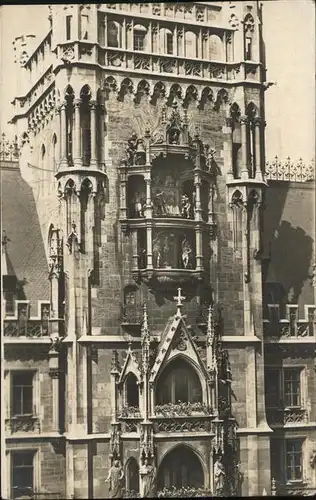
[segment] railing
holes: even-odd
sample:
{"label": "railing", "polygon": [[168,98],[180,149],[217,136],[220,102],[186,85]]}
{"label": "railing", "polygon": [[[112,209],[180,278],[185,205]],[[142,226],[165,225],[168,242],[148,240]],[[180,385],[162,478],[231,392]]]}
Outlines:
{"label": "railing", "polygon": [[316,318],[315,316],[316,306],[305,306],[305,319],[298,319],[298,305],[294,305],[288,304],[286,307],[286,318],[280,320],[280,306],[276,304],[267,304],[268,318],[263,320],[263,329],[265,337],[290,338],[298,338],[298,339],[314,337],[316,333],[315,324]]}
{"label": "railing", "polygon": [[298,161],[294,161],[288,156],[285,161],[281,161],[278,156],[274,156],[276,157],[271,161],[266,161],[265,171],[266,179],[269,180],[283,181],[294,182],[309,182],[315,180],[315,163],[313,158],[309,164],[304,163],[301,157]]}
{"label": "railing", "polygon": [[0,144],[0,160],[5,161],[18,161],[19,157],[19,149],[16,135],[14,139],[14,140],[11,141],[7,138],[5,133],[1,133]]}
{"label": "railing", "polygon": [[177,403],[168,403],[154,406],[154,414],[165,417],[191,416],[195,413],[203,414],[208,415],[212,415],[213,411],[211,407],[201,402],[192,403],[188,402],[181,402]]}
{"label": "railing", "polygon": [[[242,73],[243,63],[217,61],[211,62],[206,60],[196,59],[192,59],[171,55],[161,55],[150,53],[137,52],[135,53],[131,51],[122,49],[99,48],[98,53],[98,63],[109,68],[126,70],[131,71],[135,70],[144,74],[153,72],[167,75],[171,75],[185,77],[193,77],[206,79],[227,80],[234,80],[238,78],[239,73]],[[252,68],[252,80],[258,73],[258,69],[255,64]],[[239,77],[243,80],[243,75]]]}
{"label": "railing", "polygon": [[[36,317],[30,317],[30,306],[28,301],[16,301],[15,315],[4,317],[4,336],[7,337],[34,337],[32,338],[48,337],[50,332],[49,324],[50,314],[50,303],[45,301],[39,303],[39,315]],[[4,309],[5,311],[5,304]]]}
{"label": "railing", "polygon": [[284,409],[277,408],[273,409],[268,407],[266,411],[267,413],[267,419],[269,424],[274,425],[281,425],[302,423],[306,423],[308,420],[308,414],[306,409],[302,408],[298,408],[292,407],[294,408],[282,408]]}
{"label": "railing", "polygon": [[168,498],[179,497],[183,498],[202,497],[212,497],[212,491],[206,488],[196,488],[192,486],[177,488],[174,486],[170,488],[164,488],[157,493],[157,498]]}

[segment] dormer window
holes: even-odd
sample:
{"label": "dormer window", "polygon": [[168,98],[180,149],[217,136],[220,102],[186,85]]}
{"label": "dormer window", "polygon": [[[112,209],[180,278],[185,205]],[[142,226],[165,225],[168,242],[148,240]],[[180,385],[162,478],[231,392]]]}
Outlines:
{"label": "dormer window", "polygon": [[135,25],[134,28],[134,50],[137,51],[144,51],[145,49],[145,41],[147,33],[147,31],[145,27],[141,25]]}

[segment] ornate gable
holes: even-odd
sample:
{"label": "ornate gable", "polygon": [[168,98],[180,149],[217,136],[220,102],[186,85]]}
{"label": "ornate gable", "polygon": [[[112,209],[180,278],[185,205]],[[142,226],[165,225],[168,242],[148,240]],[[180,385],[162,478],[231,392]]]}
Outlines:
{"label": "ornate gable", "polygon": [[170,319],[168,323],[160,344],[155,361],[150,373],[149,383],[154,383],[164,366],[172,359],[180,355],[186,358],[194,364],[203,374],[208,380],[209,376],[207,371],[195,345],[190,332],[185,323],[184,318],[181,313],[182,303],[184,299],[181,295],[181,289],[178,287],[178,296],[174,298],[177,300],[177,311],[173,318]]}
{"label": "ornate gable", "polygon": [[118,384],[123,383],[124,380],[128,373],[133,373],[137,378],[139,382],[140,380],[141,374],[139,368],[139,364],[135,353],[132,351],[131,346],[131,342],[129,342],[129,346],[128,348],[126,357],[120,374],[118,380]]}

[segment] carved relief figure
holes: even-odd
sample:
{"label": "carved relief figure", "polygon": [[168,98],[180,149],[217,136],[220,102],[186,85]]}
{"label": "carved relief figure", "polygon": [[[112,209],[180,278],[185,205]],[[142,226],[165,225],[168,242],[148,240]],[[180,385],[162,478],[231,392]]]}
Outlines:
{"label": "carved relief figure", "polygon": [[143,483],[144,487],[143,492],[143,497],[146,498],[156,498],[156,468],[154,464],[150,465],[147,459],[145,459],[145,463],[141,468],[140,472],[143,477]]}
{"label": "carved relief figure", "polygon": [[133,133],[129,140],[127,141],[128,143],[127,150],[127,159],[130,165],[131,163],[131,166],[134,162],[134,156],[136,151],[138,140],[137,135],[134,133]]}
{"label": "carved relief figure", "polygon": [[170,244],[169,237],[167,236],[166,235],[164,239],[163,250],[163,263],[164,267],[171,267],[172,263],[171,245]]}
{"label": "carved relief figure", "polygon": [[187,194],[183,194],[181,198],[181,203],[180,212],[182,217],[187,219],[191,218],[192,214],[192,205],[190,201],[189,197]]}
{"label": "carved relief figure", "polygon": [[220,495],[222,494],[224,490],[226,473],[225,472],[224,466],[222,463],[222,458],[220,455],[215,462],[214,465],[214,491],[215,495]]}
{"label": "carved relief figure", "polygon": [[109,486],[110,498],[122,498],[122,480],[124,476],[123,470],[118,460],[115,460],[111,468],[110,469],[108,477],[107,476],[106,482],[110,482]]}
{"label": "carved relief figure", "polygon": [[186,237],[185,236],[182,242],[182,262],[185,269],[191,268],[192,266],[192,249]]}

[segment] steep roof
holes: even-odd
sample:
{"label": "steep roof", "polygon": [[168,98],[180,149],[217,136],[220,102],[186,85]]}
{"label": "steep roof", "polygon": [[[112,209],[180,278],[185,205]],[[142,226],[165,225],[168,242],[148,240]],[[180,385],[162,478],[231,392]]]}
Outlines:
{"label": "steep roof", "polygon": [[37,315],[37,300],[49,300],[48,266],[35,201],[31,187],[24,181],[21,175],[18,162],[0,161],[1,187],[1,200],[2,230],[5,230],[8,241],[6,245],[6,262],[10,264],[10,275],[14,274],[18,280],[24,282],[20,299],[30,300],[32,308],[32,314]]}

